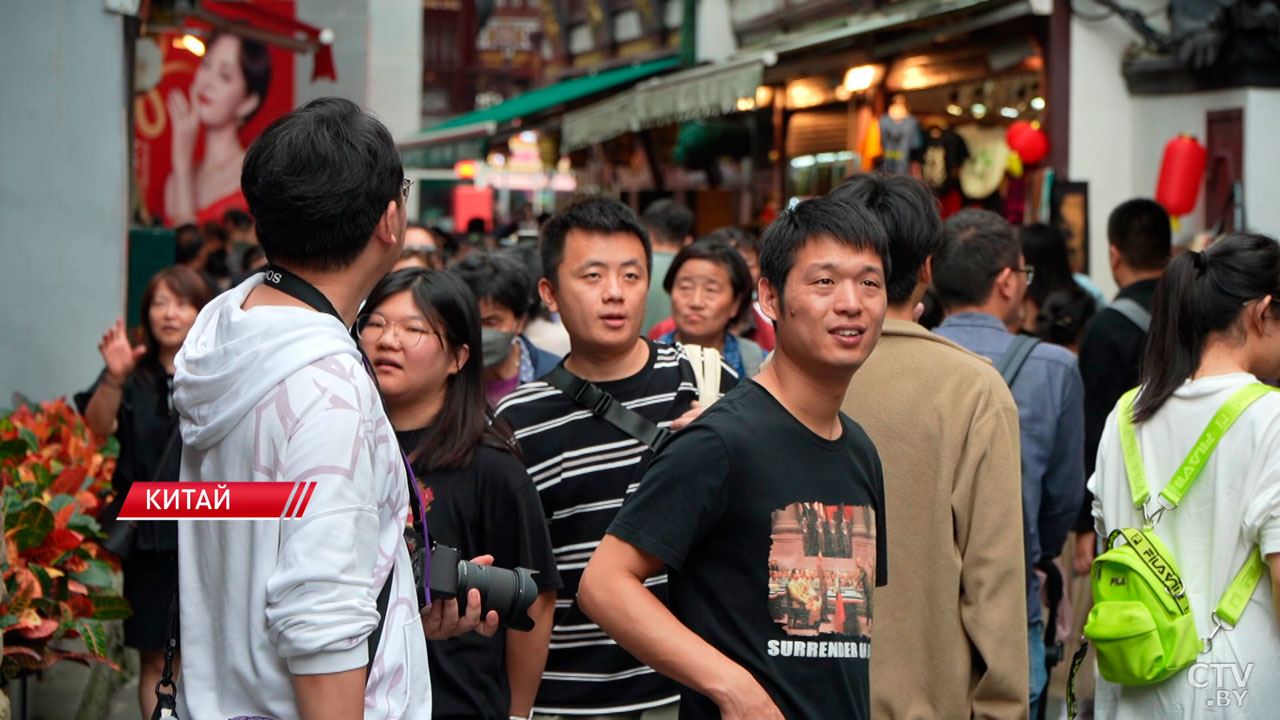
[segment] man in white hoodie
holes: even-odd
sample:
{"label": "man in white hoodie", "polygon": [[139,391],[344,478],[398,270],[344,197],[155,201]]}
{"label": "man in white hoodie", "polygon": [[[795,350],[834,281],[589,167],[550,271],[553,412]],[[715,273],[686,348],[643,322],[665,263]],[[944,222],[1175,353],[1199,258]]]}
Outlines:
{"label": "man in white hoodie", "polygon": [[[319,481],[301,520],[186,521],[179,524],[182,675],[179,679],[179,711],[184,720],[270,719],[275,720],[430,719],[431,697],[424,632],[410,558],[402,536],[411,510],[408,476],[375,385],[349,332],[363,299],[400,256],[407,219],[402,196],[408,188],[394,140],[383,125],[348,100],[320,99],[282,118],[262,133],[245,155],[241,183],[271,267],[220,296],[202,311],[175,363],[174,403],[181,415],[183,482],[268,481]],[[472,597],[470,617],[458,621],[456,602],[436,603],[426,620],[431,636],[445,636],[475,627],[479,597]],[[378,607],[382,590],[388,591],[384,618]]]}

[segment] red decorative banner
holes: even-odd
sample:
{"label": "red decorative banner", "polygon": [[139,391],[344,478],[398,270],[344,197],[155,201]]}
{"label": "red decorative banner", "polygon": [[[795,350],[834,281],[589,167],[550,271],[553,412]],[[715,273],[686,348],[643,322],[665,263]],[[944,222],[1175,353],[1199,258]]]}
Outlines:
{"label": "red decorative banner", "polygon": [[234,482],[222,483],[200,482],[136,482],[132,484],[119,515],[120,520],[210,520],[293,519],[302,518],[318,482],[305,482]]}

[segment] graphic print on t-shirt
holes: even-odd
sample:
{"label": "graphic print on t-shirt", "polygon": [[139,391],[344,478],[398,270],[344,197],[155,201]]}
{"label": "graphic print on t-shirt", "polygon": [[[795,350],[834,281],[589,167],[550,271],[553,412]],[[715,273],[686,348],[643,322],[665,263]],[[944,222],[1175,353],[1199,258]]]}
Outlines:
{"label": "graphic print on t-shirt", "polygon": [[872,627],[872,597],[875,580],[876,546],[874,509],[866,506],[826,505],[816,502],[792,503],[772,513],[772,542],[768,560],[769,566],[768,604],[771,616],[789,636],[810,637],[830,634],[871,638]]}

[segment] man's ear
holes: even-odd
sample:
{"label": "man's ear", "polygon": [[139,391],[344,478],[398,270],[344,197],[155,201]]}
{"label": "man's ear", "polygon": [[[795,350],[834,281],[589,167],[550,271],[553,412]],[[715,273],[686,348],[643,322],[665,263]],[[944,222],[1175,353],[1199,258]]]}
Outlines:
{"label": "man's ear", "polygon": [[1109,266],[1113,271],[1119,266],[1122,260],[1122,256],[1117,247],[1113,244],[1108,244]]}
{"label": "man's ear", "polygon": [[932,263],[932,256],[928,256],[921,267],[917,277],[917,282],[926,286],[931,285],[933,276]]}
{"label": "man's ear", "polygon": [[399,206],[396,200],[388,201],[387,207],[376,226],[374,235],[377,240],[394,245],[398,243],[400,230],[398,226]]}
{"label": "man's ear", "polygon": [[758,300],[762,310],[767,317],[774,321],[778,321],[781,315],[781,299],[779,295],[767,278],[762,277],[759,281],[757,290],[758,294]]}
{"label": "man's ear", "polygon": [[559,313],[555,286],[546,278],[539,279],[538,288],[539,296],[550,312]]}
{"label": "man's ear", "polygon": [[1012,300],[1015,296],[1015,285],[1013,276],[1014,270],[1010,267],[1002,270],[997,276],[993,286],[994,290],[1000,293],[1001,298],[1008,300]]}

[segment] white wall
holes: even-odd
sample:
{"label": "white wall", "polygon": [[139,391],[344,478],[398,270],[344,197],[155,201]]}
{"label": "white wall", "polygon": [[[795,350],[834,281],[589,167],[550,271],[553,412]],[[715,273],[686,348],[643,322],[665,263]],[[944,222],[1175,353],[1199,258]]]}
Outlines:
{"label": "white wall", "polygon": [[1245,119],[1244,165],[1246,220],[1251,230],[1280,237],[1280,204],[1276,197],[1276,190],[1280,185],[1280,139],[1274,126],[1280,115],[1280,90],[1251,88],[1247,92],[1248,102]]}
{"label": "white wall", "polygon": [[42,0],[38,2],[6,2],[0,14],[0,208],[0,339],[0,408],[10,406],[11,393],[18,390],[36,401],[86,389],[102,366],[95,346],[109,324],[124,313],[127,203],[126,98],[122,19],[103,10],[103,3],[80,0]]}
{"label": "white wall", "polygon": [[422,123],[423,55],[423,4],[417,0],[369,0],[367,87],[366,104],[390,130],[394,138],[401,138],[418,131]]}

